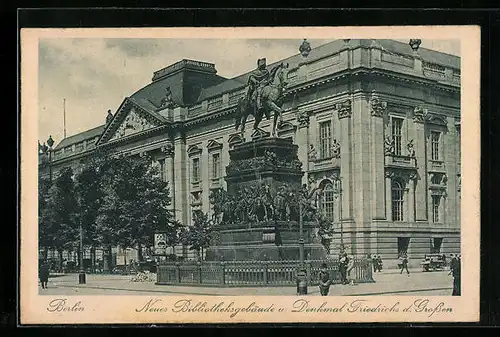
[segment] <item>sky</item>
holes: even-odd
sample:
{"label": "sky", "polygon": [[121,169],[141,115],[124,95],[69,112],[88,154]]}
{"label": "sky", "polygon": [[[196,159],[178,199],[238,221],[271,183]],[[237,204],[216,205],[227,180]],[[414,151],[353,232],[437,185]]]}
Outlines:
{"label": "sky", "polygon": [[[130,96],[136,91],[151,82],[153,72],[185,58],[214,63],[220,76],[231,78],[253,70],[257,59],[266,56],[268,64],[275,62],[298,53],[302,38],[282,40],[270,39],[141,39],[56,38],[39,40],[39,60],[38,95],[39,107],[38,138],[42,144],[51,135],[57,144],[62,140],[64,132],[63,113],[65,105],[66,115],[66,135],[70,136],[103,124],[109,108],[114,114],[126,96]],[[422,39],[422,47],[460,56],[460,40],[428,40]],[[311,40],[310,43],[313,48],[333,40]],[[398,40],[406,43],[409,40]]]}

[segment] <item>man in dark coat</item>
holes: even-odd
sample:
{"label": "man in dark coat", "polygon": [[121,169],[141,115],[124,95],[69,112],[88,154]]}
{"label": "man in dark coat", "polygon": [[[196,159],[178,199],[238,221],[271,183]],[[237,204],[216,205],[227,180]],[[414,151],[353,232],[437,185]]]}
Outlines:
{"label": "man in dark coat", "polygon": [[401,267],[400,274],[402,274],[405,269],[408,276],[409,276],[408,264],[408,260],[407,255],[408,254],[404,253],[403,254],[400,259],[401,259]]}
{"label": "man in dark coat", "polygon": [[460,296],[461,294],[461,261],[458,255],[456,256],[452,256],[450,263],[450,274],[452,274],[453,278],[453,287],[452,296]]}
{"label": "man in dark coat", "polygon": [[340,255],[339,264],[339,269],[341,277],[341,280],[342,284],[346,284],[348,283],[347,278],[347,268],[349,261],[347,254],[345,252]]}
{"label": "man in dark coat", "polygon": [[50,271],[49,270],[49,264],[45,261],[43,261],[41,265],[39,267],[39,277],[42,288],[42,289],[46,289],[47,287],[48,279]]}
{"label": "man in dark coat", "polygon": [[320,270],[319,277],[320,278],[319,283],[319,287],[321,296],[326,296],[328,295],[330,286],[332,282],[330,278],[330,275],[327,269],[327,267],[326,263],[323,263]]}

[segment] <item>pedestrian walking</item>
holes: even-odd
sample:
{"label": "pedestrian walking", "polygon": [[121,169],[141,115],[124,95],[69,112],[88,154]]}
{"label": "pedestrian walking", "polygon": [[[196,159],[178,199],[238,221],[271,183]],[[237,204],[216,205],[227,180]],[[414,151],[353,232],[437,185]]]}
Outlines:
{"label": "pedestrian walking", "polygon": [[319,283],[319,287],[321,296],[326,296],[328,295],[330,286],[332,282],[329,272],[328,272],[326,263],[323,263],[320,270],[319,277],[320,278]]}
{"label": "pedestrian walking", "polygon": [[383,268],[383,263],[382,259],[380,255],[378,255],[376,259],[377,261],[376,263],[378,272],[382,272],[381,271]]}
{"label": "pedestrian walking", "polygon": [[347,274],[348,284],[350,285],[354,285],[354,279],[355,278],[351,277],[351,271],[353,270],[354,266],[354,257],[352,254],[348,259],[347,270]]}
{"label": "pedestrian walking", "polygon": [[347,285],[347,268],[349,260],[347,254],[345,252],[340,255],[339,264],[339,269],[341,276],[341,283],[345,285],[346,283]]}
{"label": "pedestrian walking", "polygon": [[455,256],[452,255],[450,263],[450,271],[449,275],[452,274],[453,278],[453,287],[452,296],[460,296],[461,294],[461,260],[459,255]]}
{"label": "pedestrian walking", "polygon": [[405,269],[409,278],[410,274],[408,268],[408,260],[406,252],[405,254],[404,252],[400,258],[401,260],[401,269],[400,274],[402,274]]}
{"label": "pedestrian walking", "polygon": [[39,277],[42,289],[47,289],[48,278],[49,276],[50,271],[50,267],[47,261],[43,261],[39,267]]}

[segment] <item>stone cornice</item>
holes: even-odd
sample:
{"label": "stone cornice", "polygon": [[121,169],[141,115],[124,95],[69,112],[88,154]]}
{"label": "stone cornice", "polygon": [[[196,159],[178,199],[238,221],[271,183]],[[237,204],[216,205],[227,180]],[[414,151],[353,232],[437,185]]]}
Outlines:
{"label": "stone cornice", "polygon": [[106,147],[113,146],[119,144],[125,143],[129,143],[132,141],[144,138],[144,136],[150,135],[161,131],[166,129],[169,130],[170,128],[170,124],[164,124],[157,127],[149,129],[127,136],[117,139],[108,141],[104,143],[98,145],[98,147]]}

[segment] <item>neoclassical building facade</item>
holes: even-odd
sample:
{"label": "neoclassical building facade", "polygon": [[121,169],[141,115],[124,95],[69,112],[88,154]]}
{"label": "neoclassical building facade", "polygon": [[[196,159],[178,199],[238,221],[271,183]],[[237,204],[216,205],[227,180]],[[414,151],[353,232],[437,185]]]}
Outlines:
{"label": "neoclassical building facade", "polygon": [[[288,86],[285,93],[283,122],[278,131],[278,136],[292,139],[297,146],[304,173],[303,182],[319,188],[317,204],[336,230],[330,241],[331,254],[336,254],[341,243],[356,257],[375,253],[387,261],[395,261],[404,251],[415,263],[429,253],[459,253],[460,246],[460,58],[423,48],[414,40],[409,44],[388,40],[337,40],[281,61],[288,64]],[[182,60],[154,73],[150,84],[126,98],[114,114],[110,114],[103,125],[62,140],[50,151],[41,155],[40,174],[55,174],[64,166],[78,167],[80,158],[91,155],[98,146],[133,155],[148,152],[153,156],[172,192],[172,207],[178,220],[188,225],[192,222],[192,210],[212,211],[209,201],[210,189],[225,188],[225,168],[229,163],[229,150],[239,143],[251,140],[253,135],[253,118],[249,118],[244,134],[237,132],[234,127],[234,113],[238,100],[245,95],[249,73],[230,79],[218,76],[215,64],[190,60]],[[264,119],[260,127],[268,132],[271,122]],[[185,249],[176,252],[187,254]]]}

